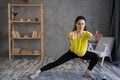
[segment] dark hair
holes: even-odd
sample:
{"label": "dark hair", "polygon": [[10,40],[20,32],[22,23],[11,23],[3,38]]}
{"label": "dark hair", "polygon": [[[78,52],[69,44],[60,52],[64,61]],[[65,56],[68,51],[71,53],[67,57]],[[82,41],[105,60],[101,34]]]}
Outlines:
{"label": "dark hair", "polygon": [[[86,21],[85,17],[81,16],[78,16],[75,20],[73,31],[74,31],[78,28],[76,28],[76,23],[80,20],[84,20],[86,23]],[[86,25],[85,26],[84,30],[86,31],[87,30]]]}

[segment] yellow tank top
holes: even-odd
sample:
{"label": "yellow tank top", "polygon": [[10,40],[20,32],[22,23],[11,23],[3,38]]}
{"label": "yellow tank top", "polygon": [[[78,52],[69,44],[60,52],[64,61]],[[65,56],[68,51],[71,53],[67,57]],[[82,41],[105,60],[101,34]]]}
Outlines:
{"label": "yellow tank top", "polygon": [[[88,31],[83,31],[82,35],[80,38],[78,35],[74,35],[74,40],[70,40],[70,50],[76,54],[76,55],[80,56],[80,57],[85,55],[86,51],[87,51],[88,41],[90,39],[90,35],[91,36],[93,35]],[[76,31],[73,31],[69,33],[68,36],[74,33]]]}

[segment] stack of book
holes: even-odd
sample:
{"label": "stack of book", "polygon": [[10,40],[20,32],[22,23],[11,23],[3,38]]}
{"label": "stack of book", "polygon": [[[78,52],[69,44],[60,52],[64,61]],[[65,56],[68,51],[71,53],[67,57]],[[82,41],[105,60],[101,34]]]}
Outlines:
{"label": "stack of book", "polygon": [[12,31],[11,34],[12,38],[20,38],[20,35],[18,31]]}
{"label": "stack of book", "polygon": [[41,36],[41,32],[37,31],[33,31],[32,38],[40,38]]}

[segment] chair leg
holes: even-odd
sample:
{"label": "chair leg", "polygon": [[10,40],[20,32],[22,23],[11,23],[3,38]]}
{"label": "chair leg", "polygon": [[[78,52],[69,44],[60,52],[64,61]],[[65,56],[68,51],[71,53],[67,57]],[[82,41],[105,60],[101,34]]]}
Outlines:
{"label": "chair leg", "polygon": [[103,66],[103,64],[105,57],[102,57],[101,66]]}
{"label": "chair leg", "polygon": [[112,62],[112,60],[111,56],[109,57],[111,62]]}

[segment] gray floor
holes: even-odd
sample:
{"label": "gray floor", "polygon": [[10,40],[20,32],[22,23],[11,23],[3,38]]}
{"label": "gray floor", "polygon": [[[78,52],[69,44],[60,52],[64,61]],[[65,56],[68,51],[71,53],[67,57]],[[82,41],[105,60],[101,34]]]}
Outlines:
{"label": "gray floor", "polygon": [[[29,74],[33,73],[36,69],[40,68],[41,66],[53,61],[57,59],[49,59],[45,58],[44,62],[42,64],[39,58],[38,57],[34,58],[36,57],[31,58],[33,57],[25,57],[23,58],[17,58],[9,60],[8,58],[0,58],[0,80],[29,80],[28,78]],[[88,65],[88,62],[90,61],[84,62],[84,60],[78,59],[74,59],[72,60],[67,62],[57,67],[45,72],[41,73],[41,75],[37,78],[35,79],[38,80],[92,80],[89,78],[83,78],[82,76]],[[98,63],[91,73],[93,76],[99,78],[95,80],[100,80],[101,76],[106,76],[107,80],[120,80],[120,69],[118,68],[117,68],[109,63],[105,62],[104,66],[101,70],[100,63]],[[102,74],[101,72],[102,70]]]}

